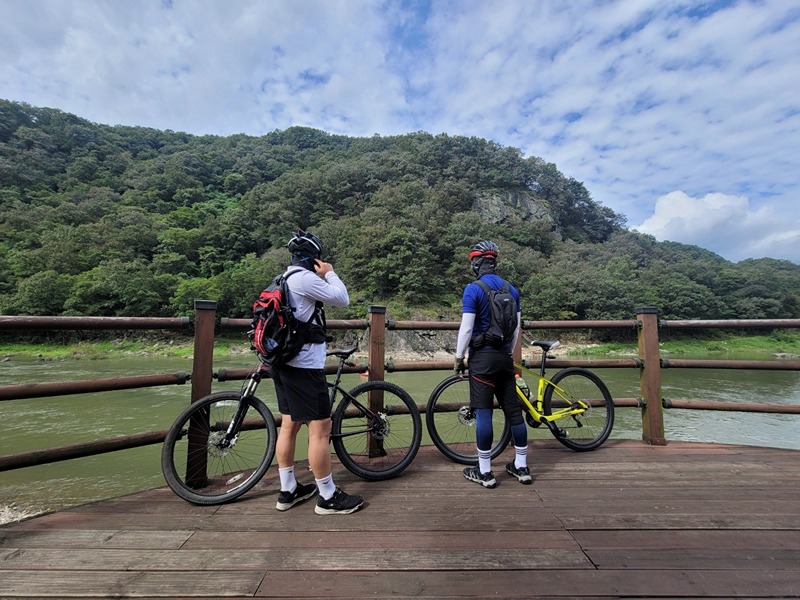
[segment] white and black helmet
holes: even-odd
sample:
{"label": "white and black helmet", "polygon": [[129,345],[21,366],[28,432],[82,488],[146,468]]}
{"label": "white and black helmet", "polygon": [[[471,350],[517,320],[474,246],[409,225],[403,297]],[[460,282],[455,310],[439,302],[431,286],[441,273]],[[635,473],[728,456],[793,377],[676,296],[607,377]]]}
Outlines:
{"label": "white and black helmet", "polygon": [[321,258],[324,248],[320,239],[314,234],[299,229],[297,232],[293,232],[293,236],[289,241],[287,246],[290,252],[294,256],[308,256],[314,258]]}

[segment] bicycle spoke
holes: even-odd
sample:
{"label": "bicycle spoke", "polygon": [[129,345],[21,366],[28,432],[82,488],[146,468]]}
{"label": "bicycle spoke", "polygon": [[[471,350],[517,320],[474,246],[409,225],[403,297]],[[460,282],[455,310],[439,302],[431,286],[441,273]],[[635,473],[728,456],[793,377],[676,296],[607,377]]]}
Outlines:
{"label": "bicycle spoke", "polygon": [[[421,441],[421,419],[418,409],[408,394],[396,385],[386,382],[370,382],[356,387],[343,397],[333,417],[332,440],[337,456],[347,468],[360,477],[373,480],[393,477],[401,472],[410,464],[417,452]],[[370,404],[370,393],[377,394],[373,400],[382,406],[376,410],[366,409]]]}
{"label": "bicycle spoke", "polygon": [[597,448],[608,438],[613,427],[614,417],[614,408],[612,399],[605,385],[594,373],[581,368],[570,368],[559,372],[552,380],[556,387],[548,386],[545,391],[544,410],[546,415],[557,417],[552,423],[556,429],[555,435],[562,444],[575,450],[589,450]]}
{"label": "bicycle spoke", "polygon": [[[426,425],[432,441],[443,454],[455,462],[463,464],[477,464],[476,427],[475,415],[469,406],[469,380],[467,376],[454,375],[441,382],[431,395],[427,405],[426,416]],[[492,413],[494,445],[492,449],[492,458],[498,456],[507,446],[510,436],[510,429],[507,425],[503,411],[497,405]]]}
{"label": "bicycle spoke", "polygon": [[162,453],[162,469],[168,484],[179,495],[188,501],[200,504],[216,504],[228,501],[246,492],[258,482],[271,463],[274,453],[276,434],[275,424],[268,409],[257,399],[249,397],[243,425],[231,439],[225,435],[239,405],[239,393],[223,392],[199,400],[182,413],[167,435]]}

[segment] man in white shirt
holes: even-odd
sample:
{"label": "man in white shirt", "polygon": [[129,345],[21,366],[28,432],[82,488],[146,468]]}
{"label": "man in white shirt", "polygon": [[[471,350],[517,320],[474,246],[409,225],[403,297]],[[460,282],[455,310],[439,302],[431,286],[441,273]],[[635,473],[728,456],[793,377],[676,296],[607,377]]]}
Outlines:
{"label": "man in white shirt", "polygon": [[[298,354],[284,365],[273,366],[272,374],[282,420],[276,448],[281,486],[276,509],[287,510],[319,493],[315,509],[316,514],[350,514],[363,506],[363,497],[347,494],[333,483],[330,444],[331,422],[331,407],[324,367],[327,348],[322,311],[323,304],[339,307],[347,306],[350,302],[347,289],[330,264],[321,260],[323,252],[322,242],[312,233],[300,230],[294,233],[287,246],[293,258],[285,273],[288,290],[288,302],[295,310],[295,317],[300,321],[314,323],[309,329],[305,343]],[[296,481],[294,467],[297,434],[304,423],[308,426],[308,460],[316,483],[302,484]]]}

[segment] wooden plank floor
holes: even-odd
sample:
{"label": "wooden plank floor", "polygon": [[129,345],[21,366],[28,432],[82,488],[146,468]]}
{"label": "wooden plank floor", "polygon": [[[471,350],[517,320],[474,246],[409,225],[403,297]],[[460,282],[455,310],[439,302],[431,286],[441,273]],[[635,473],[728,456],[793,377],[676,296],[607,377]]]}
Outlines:
{"label": "wooden plank floor", "polygon": [[533,486],[523,486],[502,472],[503,460],[493,465],[501,485],[489,491],[463,479],[460,466],[448,461],[432,447],[424,447],[409,471],[395,480],[373,483],[362,481],[335,464],[335,480],[349,492],[363,494],[368,502],[361,512],[347,516],[317,516],[310,502],[283,513],[275,509],[277,471],[273,467],[261,485],[237,502],[217,507],[197,507],[182,501],[165,488],[75,508],[0,527],[0,597],[283,598],[745,598],[800,597],[800,451],[677,442],[655,448],[637,441],[612,441],[596,452],[574,453],[552,441],[532,442],[529,458],[536,474]]}

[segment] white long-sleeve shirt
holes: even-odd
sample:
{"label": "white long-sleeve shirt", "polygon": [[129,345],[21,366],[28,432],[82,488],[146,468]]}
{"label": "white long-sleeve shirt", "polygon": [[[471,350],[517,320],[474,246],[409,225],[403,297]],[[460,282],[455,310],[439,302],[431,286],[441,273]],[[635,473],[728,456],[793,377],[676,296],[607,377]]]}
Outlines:
{"label": "white long-sleeve shirt", "polygon": [[[285,274],[298,271],[286,280],[289,293],[288,303],[295,308],[295,317],[301,321],[307,321],[312,318],[316,302],[320,301],[329,306],[344,307],[349,304],[349,294],[344,284],[335,272],[331,271],[327,272],[324,279],[309,270],[295,266],[290,266]],[[320,369],[325,367],[327,345],[323,343],[309,343],[304,345],[298,355],[286,364],[291,367]]]}

